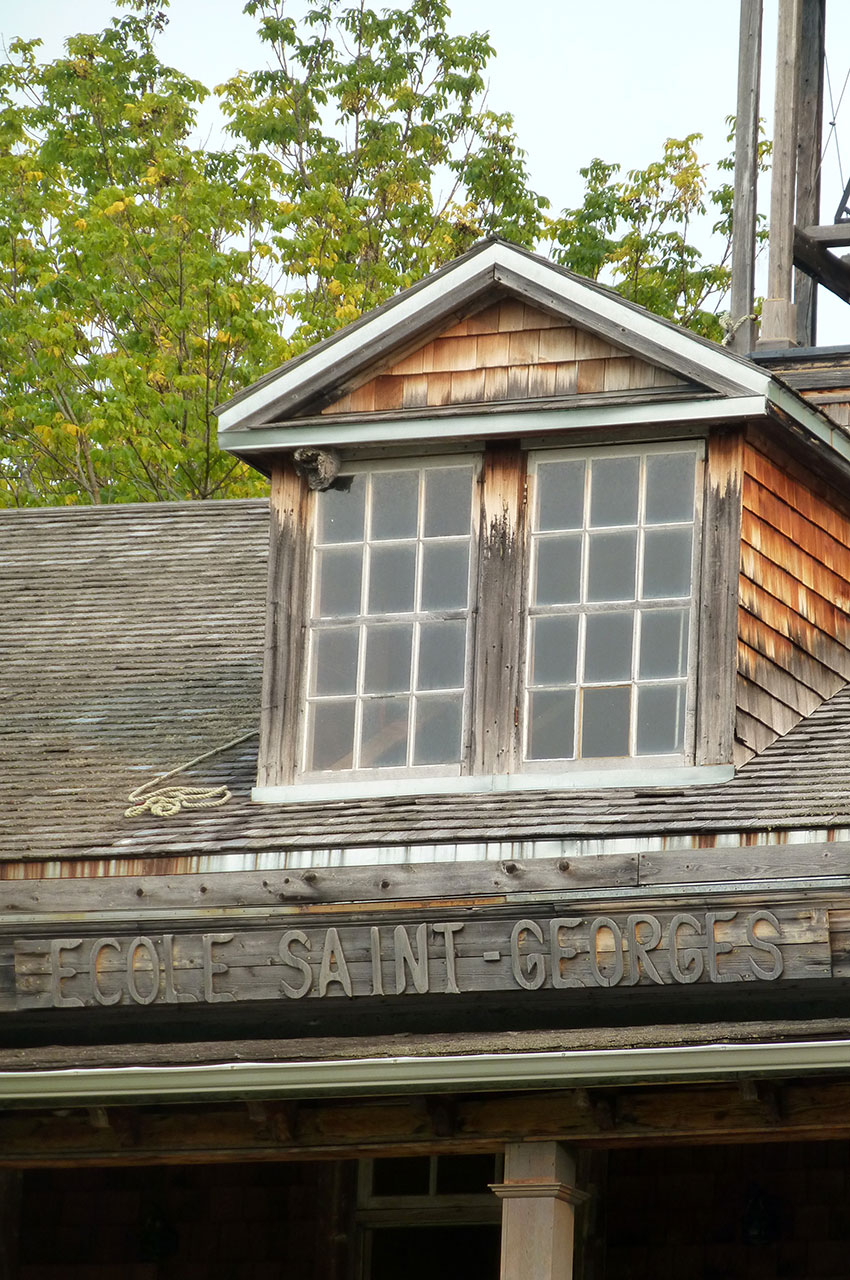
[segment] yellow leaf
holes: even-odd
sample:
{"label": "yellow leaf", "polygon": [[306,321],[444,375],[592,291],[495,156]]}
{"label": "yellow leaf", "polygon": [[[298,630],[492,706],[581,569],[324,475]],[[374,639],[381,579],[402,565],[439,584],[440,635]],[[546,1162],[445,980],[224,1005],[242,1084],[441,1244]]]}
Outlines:
{"label": "yellow leaf", "polygon": [[76,219],[73,225],[77,229],[81,231],[85,230],[87,226],[87,222],[86,219],[81,217],[81,218]]}

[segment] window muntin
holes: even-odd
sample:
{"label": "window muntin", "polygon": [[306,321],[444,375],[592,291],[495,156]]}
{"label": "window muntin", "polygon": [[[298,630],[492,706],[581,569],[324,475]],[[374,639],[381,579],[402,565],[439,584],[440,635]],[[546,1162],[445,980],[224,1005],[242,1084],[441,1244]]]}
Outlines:
{"label": "window muntin", "polygon": [[527,617],[524,758],[532,767],[544,761],[659,756],[681,758],[687,747],[687,693],[691,650],[698,449],[695,445],[658,445],[637,449],[615,448],[582,452],[539,453],[530,460],[535,489],[531,526]]}
{"label": "window muntin", "polygon": [[396,464],[365,470],[352,467],[331,489],[318,493],[308,640],[307,714],[303,750],[306,773],[383,768],[460,768],[465,740],[470,634],[470,586],[474,569],[472,508],[475,471],[473,465],[449,460],[421,465]]}

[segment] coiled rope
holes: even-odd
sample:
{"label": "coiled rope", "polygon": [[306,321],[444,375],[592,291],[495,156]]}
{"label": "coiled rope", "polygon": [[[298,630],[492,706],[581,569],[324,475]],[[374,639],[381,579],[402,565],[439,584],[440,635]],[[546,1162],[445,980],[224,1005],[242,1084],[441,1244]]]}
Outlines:
{"label": "coiled rope", "polygon": [[135,789],[127,798],[132,803],[125,811],[125,817],[132,818],[141,816],[147,812],[158,817],[173,817],[183,810],[191,810],[224,806],[232,797],[232,793],[225,784],[215,787],[199,787],[177,786],[156,789],[141,800],[142,795],[148,788],[192,767],[211,756],[225,751],[256,735],[257,730],[251,730],[221,746],[216,747],[173,769],[159,775]]}

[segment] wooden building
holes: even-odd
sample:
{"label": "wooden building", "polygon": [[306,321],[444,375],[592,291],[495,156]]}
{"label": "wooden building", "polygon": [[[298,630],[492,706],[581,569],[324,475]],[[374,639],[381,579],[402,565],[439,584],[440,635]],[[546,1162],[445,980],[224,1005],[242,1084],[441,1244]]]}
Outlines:
{"label": "wooden building", "polygon": [[844,1276],[850,1236],[850,1020],[850,388],[846,353],[766,352],[755,361],[716,347],[504,241],[491,240],[245,391],[221,410],[221,443],[271,476],[271,501],[0,512],[3,555],[0,891],[0,1277],[18,1280],[161,1278],[384,1280],[391,1276],[522,1280]]}

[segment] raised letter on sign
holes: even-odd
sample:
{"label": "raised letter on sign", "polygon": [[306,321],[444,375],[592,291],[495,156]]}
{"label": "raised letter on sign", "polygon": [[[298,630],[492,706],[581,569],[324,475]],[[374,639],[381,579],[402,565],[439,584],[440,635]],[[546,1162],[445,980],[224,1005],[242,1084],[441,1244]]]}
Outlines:
{"label": "raised letter on sign", "polygon": [[408,971],[418,994],[423,994],[429,992],[429,961],[427,947],[427,924],[423,923],[416,928],[416,943],[418,956],[414,956],[410,939],[405,927],[400,925],[394,929],[395,983],[397,995],[406,991]]}
{"label": "raised letter on sign", "polygon": [[236,998],[232,993],[215,991],[213,984],[214,975],[228,973],[228,967],[226,963],[214,961],[212,953],[213,944],[225,944],[233,940],[234,933],[212,933],[202,935],[203,953],[204,997],[207,1002],[217,1002],[232,1001]]}
{"label": "raised letter on sign", "polygon": [[[589,950],[591,975],[600,986],[611,987],[619,984],[624,974],[624,964],[622,932],[616,922],[608,917],[597,917],[591,924],[589,934]],[[610,932],[613,940],[612,958],[613,962],[613,972],[609,975],[603,973],[600,967],[599,950],[599,935],[604,928]]]}
{"label": "raised letter on sign", "polygon": [[93,994],[97,1003],[106,1006],[117,1004],[120,1000],[120,991],[116,991],[111,994],[104,993],[100,986],[98,967],[101,952],[108,947],[120,953],[120,943],[116,937],[104,937],[98,939],[92,944],[89,961]]}
{"label": "raised letter on sign", "polygon": [[700,925],[696,917],[688,913],[682,913],[674,916],[670,923],[668,943],[668,954],[672,977],[677,983],[689,984],[697,981],[703,973],[705,965],[703,950],[697,947],[686,947],[679,951],[679,929],[688,924],[696,935],[700,936]]}
{"label": "raised letter on sign", "polygon": [[748,941],[753,948],[764,952],[772,958],[773,963],[768,969],[759,964],[754,956],[749,957],[750,966],[758,979],[769,981],[779,979],[784,968],[784,959],[782,953],[776,944],[760,937],[756,932],[756,927],[760,922],[764,922],[774,929],[778,937],[781,931],[779,921],[774,914],[766,910],[760,910],[748,916],[746,929]]}
{"label": "raised letter on sign", "polygon": [[[654,963],[647,953],[660,943],[662,936],[662,929],[657,917],[647,914],[631,914],[627,919],[628,950],[630,955],[630,985],[639,983],[641,966],[651,981],[659,985],[664,985],[663,980]],[[649,929],[649,936],[642,941],[638,936],[639,925],[646,925]]]}
{"label": "raised letter on sign", "polygon": [[719,955],[732,952],[734,947],[731,943],[718,941],[715,928],[716,922],[721,922],[734,920],[738,914],[735,910],[724,912],[706,912],[707,961],[710,980],[717,983],[737,981],[741,981],[741,975],[727,972],[720,972],[717,962]]}
{"label": "raised letter on sign", "polygon": [[461,994],[457,983],[456,964],[456,955],[454,941],[454,935],[464,928],[463,922],[454,922],[450,923],[435,923],[432,928],[436,934],[444,936],[446,955],[446,993]]}
{"label": "raised letter on sign", "polygon": [[[137,937],[130,941],[127,958],[127,974],[129,995],[134,1002],[143,1005],[149,1005],[155,1000],[159,992],[160,978],[159,958],[153,943],[149,937]],[[151,987],[146,995],[139,990],[136,980],[135,960],[139,951],[144,951],[149,957],[151,968]]]}
{"label": "raised letter on sign", "polygon": [[384,995],[381,961],[381,942],[380,931],[377,926],[370,926],[370,940],[372,983],[372,995]]}
{"label": "raised letter on sign", "polygon": [[286,931],[283,935],[279,945],[279,954],[283,964],[298,970],[303,974],[303,980],[300,986],[295,986],[289,983],[285,978],[281,978],[281,988],[288,997],[295,999],[299,999],[307,995],[311,988],[313,976],[311,966],[305,957],[291,951],[292,942],[298,942],[309,952],[312,946],[306,934],[300,929]]}
{"label": "raised letter on sign", "polygon": [[344,993],[351,998],[353,994],[351,980],[346,960],[336,928],[329,928],[326,933],[319,974],[319,995],[324,996],[331,982],[335,982],[342,986]]}
{"label": "raised letter on sign", "polygon": [[83,939],[77,939],[53,939],[50,944],[51,974],[50,994],[54,1007],[80,1007],[84,1005],[84,1001],[76,996],[65,996],[62,992],[62,978],[77,976],[78,969],[70,965],[63,965],[61,954],[62,950],[72,950],[82,946]]}
{"label": "raised letter on sign", "polygon": [[197,997],[193,994],[176,991],[174,979],[174,934],[169,934],[163,935],[165,993],[166,1003],[186,1002],[197,1003]]}
{"label": "raised letter on sign", "polygon": [[[540,943],[544,942],[543,931],[534,920],[524,919],[516,922],[511,935],[511,962],[513,977],[520,986],[528,990],[535,990],[542,986],[545,979],[545,963],[543,955],[538,952],[525,955],[520,950],[525,934],[529,934]],[[523,968],[523,960],[526,960],[526,969]]]}
{"label": "raised letter on sign", "polygon": [[575,958],[578,954],[578,948],[572,943],[565,943],[561,937],[561,929],[574,929],[582,924],[582,918],[578,917],[571,918],[556,918],[550,921],[549,929],[552,972],[552,987],[560,989],[584,985],[579,978],[563,976],[562,962]]}

